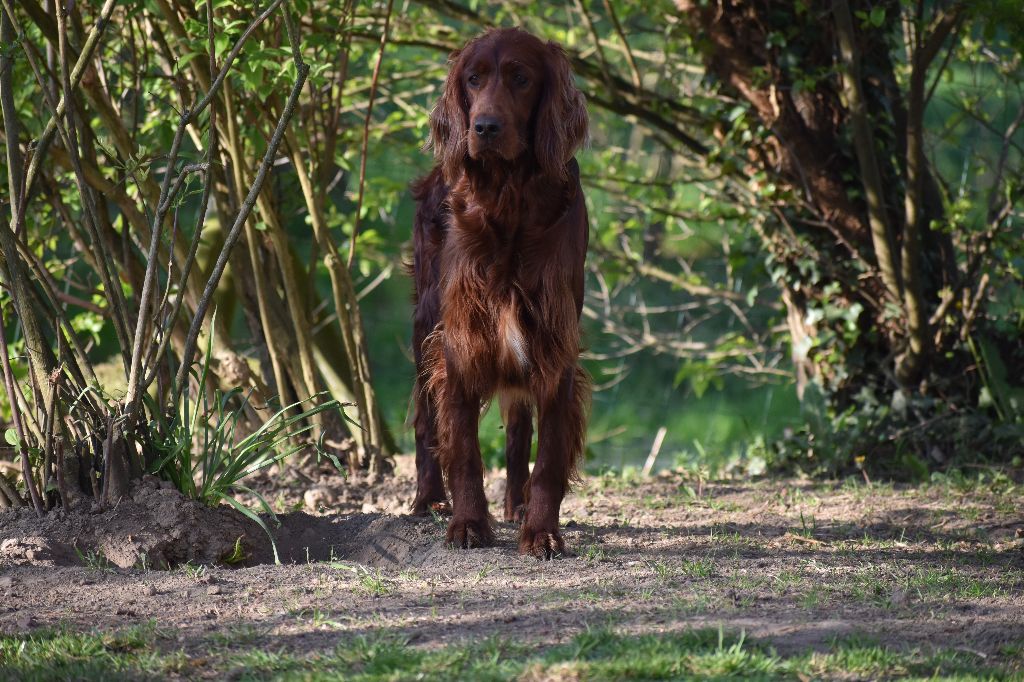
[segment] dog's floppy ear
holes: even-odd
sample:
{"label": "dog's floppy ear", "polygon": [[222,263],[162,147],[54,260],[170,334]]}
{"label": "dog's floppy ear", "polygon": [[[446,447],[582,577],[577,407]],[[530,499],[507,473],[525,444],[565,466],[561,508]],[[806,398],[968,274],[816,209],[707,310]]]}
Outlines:
{"label": "dog's floppy ear", "polygon": [[534,139],[534,148],[537,161],[545,173],[563,180],[567,178],[567,164],[574,155],[577,149],[585,143],[588,133],[588,120],[584,95],[575,86],[570,62],[564,50],[557,43],[547,43],[545,63],[547,70],[545,84],[535,122]]}
{"label": "dog's floppy ear", "polygon": [[468,105],[462,82],[463,61],[461,57],[464,52],[457,49],[449,55],[449,72],[444,84],[442,93],[430,116],[431,139],[429,145],[433,147],[435,159],[441,167],[446,183],[452,185],[458,179],[464,158],[467,154],[468,117]]}

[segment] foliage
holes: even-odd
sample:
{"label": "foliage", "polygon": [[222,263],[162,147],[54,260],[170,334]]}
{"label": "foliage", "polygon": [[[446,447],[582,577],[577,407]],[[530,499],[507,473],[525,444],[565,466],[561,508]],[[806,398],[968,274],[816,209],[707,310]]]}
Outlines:
{"label": "foliage", "polygon": [[[89,1],[71,4],[65,23],[20,1],[2,41],[6,88],[2,194],[16,207],[3,213],[5,264],[0,294],[10,379],[0,414],[26,452],[31,485],[0,480],[0,502],[22,502],[36,488],[40,508],[56,503],[58,452],[82,458],[91,474],[107,478],[109,452],[141,452],[140,473],[180,443],[226,438],[226,427],[185,424],[180,397],[256,431],[267,414],[307,399],[351,402],[362,429],[351,429],[331,410],[304,412],[302,423],[352,470],[386,470],[386,454],[412,440],[387,428],[404,420],[413,373],[408,357],[408,282],[396,276],[407,253],[412,208],[406,184],[432,163],[422,147],[449,53],[489,25],[521,25],[566,47],[590,106],[593,142],[580,158],[592,226],[586,302],[587,362],[597,385],[590,435],[598,464],[643,458],[658,427],[667,427],[662,460],[700,462],[738,440],[751,442],[749,452],[791,470],[909,472],[974,457],[1011,457],[1021,449],[1021,386],[1012,369],[1024,362],[1022,260],[1022,45],[1019,13],[1011,0],[851,3],[852,62],[838,47],[841,30],[831,5],[752,3],[762,21],[744,24],[731,2],[718,3],[749,51],[718,57],[703,3],[454,3],[268,3],[258,23],[252,6],[230,0],[197,4]],[[890,284],[871,227],[870,193],[880,188],[895,266],[917,261],[918,274]],[[907,114],[913,101],[923,143],[925,196],[907,179]],[[856,60],[872,145],[857,137],[850,76]],[[829,206],[804,183],[819,162],[844,201]],[[494,416],[485,423],[485,449],[501,462],[501,434]],[[806,128],[821,134],[804,154],[785,155]],[[65,86],[61,66],[68,66],[71,114],[52,115]],[[880,183],[870,184],[859,161],[872,147]],[[940,50],[916,67],[912,55],[941,34]],[[73,67],[94,33],[98,40],[77,76]],[[347,453],[336,447],[348,435],[366,441]],[[721,71],[751,59],[749,73]],[[802,414],[795,408],[794,384],[804,397]],[[37,167],[33,184],[23,187],[28,167]],[[206,109],[194,110],[215,89]]]}
{"label": "foliage", "polygon": [[[924,469],[964,458],[1010,458],[1022,449],[1020,416],[1008,405],[1020,391],[1002,368],[1024,360],[1020,339],[1022,279],[1017,272],[1023,224],[1017,203],[1024,186],[1020,124],[1024,121],[1024,99],[1019,16],[998,29],[974,3],[836,3],[830,6],[722,3],[718,8],[683,1],[681,7],[722,108],[719,141],[712,152],[714,159],[734,159],[739,168],[737,198],[747,197],[773,280],[781,290],[793,359],[807,419],[774,460],[817,471],[848,470],[860,465],[882,475],[920,476]],[[1006,17],[1004,3],[995,3],[996,14]]]}
{"label": "foliage", "polygon": [[980,410],[958,410],[933,398],[895,393],[889,403],[880,403],[866,388],[845,410],[839,411],[828,405],[819,390],[813,388],[803,401],[805,423],[779,439],[751,449],[748,455],[762,457],[774,471],[840,477],[852,474],[917,481],[926,481],[932,469],[951,469],[968,464],[1001,463],[1020,466],[1019,446],[1024,436],[1024,424],[994,420]]}
{"label": "foliage", "polygon": [[[0,479],[0,505],[31,503],[40,514],[66,496],[60,474],[64,456],[79,458],[96,487],[82,492],[113,501],[144,468],[170,474],[173,461],[190,471],[189,448],[234,436],[229,421],[257,434],[256,441],[233,443],[235,457],[220,474],[251,463],[286,430],[312,430],[322,444],[347,458],[349,469],[382,472],[391,444],[376,407],[354,285],[330,230],[339,230],[334,172],[350,166],[362,131],[337,108],[350,56],[324,37],[324,28],[297,25],[292,5],[276,0],[258,11],[232,2],[188,4],[95,2],[75,3],[53,17],[32,1],[3,7],[3,27],[2,80],[7,211],[0,223],[4,261],[0,309],[4,312],[6,407],[19,448],[26,452],[19,491]],[[285,217],[296,210],[280,193],[285,185],[298,184],[317,250],[303,264],[287,235]],[[196,433],[187,402],[199,405],[209,393],[227,419]],[[310,282],[321,260],[333,286],[324,303]],[[338,397],[353,403],[362,427],[349,430],[336,409]],[[353,23],[352,3],[320,16],[334,27]],[[266,423],[249,402],[291,413]],[[336,323],[314,336],[314,311]],[[288,179],[273,169],[281,157],[292,163]],[[201,374],[192,371],[196,350],[204,344]],[[299,414],[292,407],[308,398],[319,404]],[[343,435],[354,438],[360,447],[342,453]],[[201,480],[202,498],[211,501],[211,477]],[[187,491],[193,487],[183,472],[174,478]],[[97,368],[108,359],[119,369],[102,373]],[[207,317],[214,305],[223,315]]]}
{"label": "foliage", "polygon": [[[241,396],[238,388],[226,394],[215,388],[211,395],[204,390],[191,406],[184,398],[168,423],[150,426],[156,458],[147,471],[171,482],[185,495],[210,506],[226,503],[261,526],[273,540],[273,536],[264,519],[234,498],[235,492],[249,493],[259,502],[265,514],[275,520],[274,511],[262,495],[240,482],[250,475],[284,460],[308,447],[300,437],[312,429],[311,418],[322,412],[342,408],[338,401],[328,400],[308,409],[299,411],[300,403],[285,406],[264,420],[249,434],[242,436],[247,427],[246,413],[253,409],[248,395]],[[196,385],[205,386],[212,349],[208,346],[201,371],[192,373]],[[325,454],[340,468],[340,461],[317,444],[317,454]],[[236,556],[241,549],[236,546]]]}

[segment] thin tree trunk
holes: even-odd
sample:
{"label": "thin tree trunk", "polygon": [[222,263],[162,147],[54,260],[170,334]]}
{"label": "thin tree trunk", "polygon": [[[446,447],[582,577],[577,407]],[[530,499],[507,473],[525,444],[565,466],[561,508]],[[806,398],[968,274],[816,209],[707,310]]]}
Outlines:
{"label": "thin tree trunk", "polygon": [[888,293],[894,303],[902,300],[898,265],[894,258],[892,232],[887,220],[884,190],[875,150],[873,133],[861,82],[860,57],[854,34],[853,23],[848,4],[845,0],[836,0],[833,6],[837,33],[844,67],[843,90],[848,103],[856,153],[868,206],[868,215],[874,252]]}
{"label": "thin tree trunk", "polygon": [[904,304],[908,325],[908,349],[896,366],[897,378],[906,383],[914,383],[920,376],[931,348],[932,340],[920,272],[922,219],[925,194],[925,181],[928,175],[923,138],[925,98],[925,80],[929,66],[943,43],[959,22],[959,6],[950,12],[940,12],[925,40],[921,41],[921,29],[915,30],[912,41],[908,35],[908,43],[912,45],[906,128],[906,178],[904,231],[901,256],[904,287]]}

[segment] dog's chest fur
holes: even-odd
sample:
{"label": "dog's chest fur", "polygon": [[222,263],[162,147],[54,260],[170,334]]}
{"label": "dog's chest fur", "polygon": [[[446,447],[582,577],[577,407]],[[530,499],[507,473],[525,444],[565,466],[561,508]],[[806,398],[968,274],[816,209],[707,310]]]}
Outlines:
{"label": "dog's chest fur", "polygon": [[[534,338],[540,329],[532,304],[536,294],[522,269],[518,229],[491,223],[482,215],[465,214],[454,218],[448,236],[448,248],[461,262],[458,267],[448,270],[458,275],[446,279],[442,300],[452,302],[441,312],[447,338],[449,357],[482,368],[492,364],[496,381],[517,383],[527,378],[533,364]],[[462,304],[469,301],[479,302],[476,306],[467,308]]]}
{"label": "dog's chest fur", "polygon": [[[567,194],[556,192],[541,192],[536,179],[481,189],[466,183],[453,188],[448,197],[448,218],[441,253],[441,330],[449,373],[471,378],[476,390],[484,394],[500,388],[526,388],[540,378],[554,379],[558,369],[579,353],[578,318],[564,252],[570,232],[561,221],[568,205]],[[505,187],[520,187],[518,193]]]}

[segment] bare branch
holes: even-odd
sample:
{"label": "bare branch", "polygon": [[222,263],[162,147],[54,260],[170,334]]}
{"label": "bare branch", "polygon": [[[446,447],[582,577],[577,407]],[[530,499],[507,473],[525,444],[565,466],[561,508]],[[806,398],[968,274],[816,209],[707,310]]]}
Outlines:
{"label": "bare branch", "polygon": [[285,130],[292,116],[309,72],[309,66],[303,63],[296,64],[297,78],[260,165],[253,183],[227,236],[198,303],[193,321],[188,332],[182,357],[182,364],[177,377],[177,394],[181,395],[187,380],[189,367],[196,348],[196,343],[217,286],[224,271],[231,251],[240,236],[243,227],[256,202],[257,197],[264,184],[284,135]]}
{"label": "bare branch", "polygon": [[357,240],[361,219],[364,195],[369,129],[381,66],[387,42],[393,4],[393,0],[388,0],[384,29],[381,35],[379,51],[373,73],[371,86],[364,123],[357,204],[347,263],[348,269],[353,266]]}

